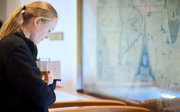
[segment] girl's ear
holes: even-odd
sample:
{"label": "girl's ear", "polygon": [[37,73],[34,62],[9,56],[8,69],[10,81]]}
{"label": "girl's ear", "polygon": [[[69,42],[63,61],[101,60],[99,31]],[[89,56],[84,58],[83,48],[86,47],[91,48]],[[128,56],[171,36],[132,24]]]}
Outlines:
{"label": "girl's ear", "polygon": [[36,17],[34,20],[34,26],[36,27],[40,24],[41,20],[41,18],[40,17]]}

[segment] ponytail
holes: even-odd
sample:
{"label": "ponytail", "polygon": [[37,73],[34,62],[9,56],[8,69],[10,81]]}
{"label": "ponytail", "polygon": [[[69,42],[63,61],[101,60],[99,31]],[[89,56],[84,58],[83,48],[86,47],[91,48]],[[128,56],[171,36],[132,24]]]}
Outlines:
{"label": "ponytail", "polygon": [[20,30],[20,27],[23,20],[22,11],[22,7],[20,7],[16,9],[12,14],[9,19],[5,22],[1,28],[0,33],[0,40],[4,37],[8,35],[16,32]]}

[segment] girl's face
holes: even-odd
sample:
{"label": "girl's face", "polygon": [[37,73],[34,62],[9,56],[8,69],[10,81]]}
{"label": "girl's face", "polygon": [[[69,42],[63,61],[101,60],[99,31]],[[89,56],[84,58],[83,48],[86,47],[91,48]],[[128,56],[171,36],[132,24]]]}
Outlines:
{"label": "girl's face", "polygon": [[48,39],[49,35],[49,33],[53,31],[55,28],[57,24],[57,20],[55,20],[49,21],[45,23],[41,21],[41,19],[37,20],[35,20],[34,25],[35,26],[31,31],[31,33],[29,39],[34,42],[35,45],[39,44],[39,43],[45,39]]}

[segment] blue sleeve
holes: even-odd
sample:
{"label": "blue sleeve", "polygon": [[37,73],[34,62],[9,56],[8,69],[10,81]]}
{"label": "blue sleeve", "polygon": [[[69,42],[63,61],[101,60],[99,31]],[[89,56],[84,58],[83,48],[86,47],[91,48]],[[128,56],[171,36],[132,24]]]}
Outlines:
{"label": "blue sleeve", "polygon": [[22,45],[15,48],[8,57],[7,65],[6,66],[7,70],[5,71],[8,71],[7,76],[8,79],[15,89],[22,97],[28,101],[32,102],[32,103],[37,105],[41,107],[47,107],[51,105],[55,102],[56,97],[54,92],[42,79],[41,81],[41,77],[39,69],[37,68],[36,61],[34,60],[31,52],[26,46]]}
{"label": "blue sleeve", "polygon": [[56,80],[53,80],[53,83],[48,86],[52,89],[50,90],[53,90],[54,91],[56,87]]}

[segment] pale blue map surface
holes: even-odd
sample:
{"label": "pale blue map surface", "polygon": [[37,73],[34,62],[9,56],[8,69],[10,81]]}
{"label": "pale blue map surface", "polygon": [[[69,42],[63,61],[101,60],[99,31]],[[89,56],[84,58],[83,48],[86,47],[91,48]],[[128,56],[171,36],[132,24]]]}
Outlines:
{"label": "pale blue map surface", "polygon": [[134,85],[146,86],[149,85],[164,89],[180,91],[180,37],[179,33],[180,17],[180,0],[84,0],[83,7],[83,36],[82,34],[83,42],[83,68],[84,86],[87,91],[94,91],[110,87],[118,90],[118,89],[122,90],[122,84],[124,87]]}

